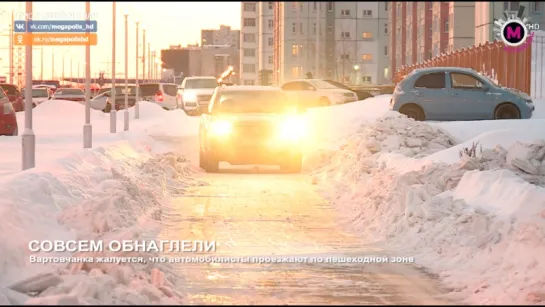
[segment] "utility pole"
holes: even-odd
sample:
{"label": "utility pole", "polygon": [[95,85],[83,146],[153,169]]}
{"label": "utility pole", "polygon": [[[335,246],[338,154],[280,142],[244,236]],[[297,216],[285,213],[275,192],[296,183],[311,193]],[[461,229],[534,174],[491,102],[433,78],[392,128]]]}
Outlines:
{"label": "utility pole", "polygon": [[9,44],[10,44],[9,49],[9,80],[10,84],[14,84],[14,43],[13,39],[14,35],[14,28],[13,30],[14,22],[14,13],[12,10],[11,19],[11,24],[9,28],[10,35]]}
{"label": "utility pole", "polygon": [[144,27],[143,32],[143,38],[142,53],[143,51],[142,58],[142,67],[143,65],[142,74],[142,83],[146,83],[144,81],[146,78],[146,39],[146,30]]}
{"label": "utility pole", "polygon": [[[302,50],[300,42],[300,33],[302,29],[301,30],[300,13],[301,13],[300,6],[300,2],[295,2],[297,14],[296,22],[296,36],[297,52],[297,56],[298,68],[301,68],[301,62]],[[298,72],[298,76],[296,77],[301,77],[302,70]]]}
{"label": "utility pole", "polygon": [[317,78],[320,76],[320,66],[319,68],[320,62],[320,28],[321,30],[320,21],[320,14],[321,2],[316,1],[316,39],[315,66],[315,73],[314,77]]}
{"label": "utility pole", "polygon": [[148,75],[147,79],[150,80],[151,78],[151,58],[150,54],[151,50],[151,43],[148,42]]}
{"label": "utility pole", "polygon": [[41,62],[40,75],[40,79],[43,80],[44,80],[43,77],[44,59],[43,53],[44,49],[45,48],[41,47],[41,59],[40,64]]}

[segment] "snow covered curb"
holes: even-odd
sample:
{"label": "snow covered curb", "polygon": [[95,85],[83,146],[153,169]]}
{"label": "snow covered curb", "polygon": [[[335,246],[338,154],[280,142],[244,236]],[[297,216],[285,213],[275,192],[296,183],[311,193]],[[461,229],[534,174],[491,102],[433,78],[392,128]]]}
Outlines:
{"label": "snow covered curb", "polygon": [[[154,239],[154,227],[168,208],[168,198],[170,193],[182,193],[185,186],[196,184],[192,180],[192,167],[183,158],[171,153],[154,155],[151,151],[154,141],[148,137],[138,143],[123,141],[115,144],[75,153],[44,169],[33,170],[2,179],[0,206],[3,221],[0,225],[2,237],[0,248],[0,273],[1,279],[0,302],[42,304],[60,303],[81,304],[181,304],[183,295],[173,290],[174,276],[168,273],[168,267],[159,267],[155,264],[140,264],[126,263],[118,265],[106,263],[83,266],[71,264],[46,265],[28,263],[29,256],[28,243],[32,240],[91,240]],[[15,283],[28,278],[30,282],[17,285]],[[12,289],[26,289],[27,293],[20,293]],[[57,253],[53,256],[72,256]]]}
{"label": "snow covered curb", "polygon": [[440,275],[444,283],[468,303],[477,304],[513,303],[518,304],[545,302],[545,263],[541,260],[545,247],[545,189],[538,186],[545,183],[544,161],[545,157],[545,142],[535,142],[529,145],[518,143],[507,149],[500,147],[484,150],[475,157],[462,157],[461,161],[453,164],[440,163],[422,158],[454,145],[449,136],[428,124],[415,122],[403,117],[390,115],[364,127],[357,133],[348,139],[347,144],[327,159],[333,162],[317,170],[314,179],[342,213],[344,217],[370,241],[378,241],[399,252],[401,256],[413,256],[419,264]]}

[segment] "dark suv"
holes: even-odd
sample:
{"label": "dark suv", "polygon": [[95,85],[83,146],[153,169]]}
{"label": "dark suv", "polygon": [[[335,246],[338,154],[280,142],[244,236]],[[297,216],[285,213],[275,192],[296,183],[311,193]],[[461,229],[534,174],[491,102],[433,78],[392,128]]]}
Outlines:
{"label": "dark suv", "polygon": [[264,86],[231,86],[216,88],[212,97],[206,113],[201,116],[199,136],[200,142],[200,167],[209,172],[218,172],[220,160],[235,165],[261,164],[266,165],[280,165],[282,170],[295,173],[300,172],[302,167],[302,153],[301,144],[305,135],[305,128],[304,109],[297,105],[287,100],[285,95],[279,88]]}

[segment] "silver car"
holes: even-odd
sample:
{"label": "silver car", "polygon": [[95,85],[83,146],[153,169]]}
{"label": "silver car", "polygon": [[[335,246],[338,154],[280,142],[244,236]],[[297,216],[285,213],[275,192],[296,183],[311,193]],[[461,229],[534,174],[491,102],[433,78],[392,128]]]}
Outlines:
{"label": "silver car", "polygon": [[196,115],[201,114],[203,110],[207,109],[214,91],[219,84],[215,77],[186,77],[179,88],[176,97],[177,105],[184,110],[187,114]]}
{"label": "silver car", "polygon": [[78,102],[85,101],[85,95],[84,91],[80,89],[68,88],[61,88],[57,90],[56,90],[51,99],[62,100],[76,101]]}

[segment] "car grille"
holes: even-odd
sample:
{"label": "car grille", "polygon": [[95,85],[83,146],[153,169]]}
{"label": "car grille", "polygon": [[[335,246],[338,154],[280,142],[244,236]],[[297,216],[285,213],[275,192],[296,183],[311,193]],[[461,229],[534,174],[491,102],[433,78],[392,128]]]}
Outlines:
{"label": "car grille", "polygon": [[273,131],[273,126],[269,123],[240,123],[235,126],[235,134],[240,137],[251,138],[266,138],[272,135]]}

